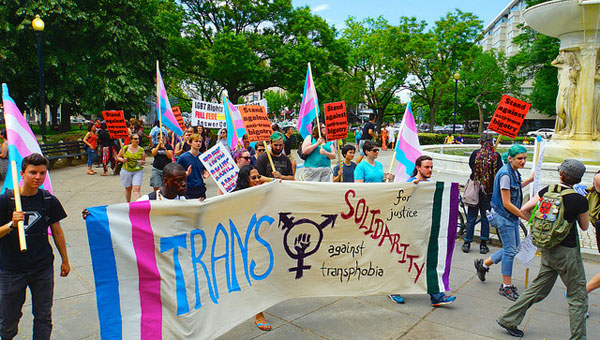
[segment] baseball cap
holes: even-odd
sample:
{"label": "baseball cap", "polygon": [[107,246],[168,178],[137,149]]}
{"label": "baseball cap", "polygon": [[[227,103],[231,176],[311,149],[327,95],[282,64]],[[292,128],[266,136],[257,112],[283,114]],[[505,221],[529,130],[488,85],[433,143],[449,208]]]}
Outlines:
{"label": "baseball cap", "polygon": [[586,170],[585,165],[581,161],[574,159],[565,159],[562,163],[558,168],[559,171],[563,171],[566,174],[572,177],[577,179],[581,179],[584,174]]}

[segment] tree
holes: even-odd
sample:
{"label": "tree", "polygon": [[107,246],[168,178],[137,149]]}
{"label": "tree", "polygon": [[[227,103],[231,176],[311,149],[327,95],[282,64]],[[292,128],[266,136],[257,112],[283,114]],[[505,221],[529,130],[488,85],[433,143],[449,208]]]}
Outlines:
{"label": "tree", "polygon": [[376,19],[368,18],[359,22],[351,17],[346,22],[347,28],[343,31],[343,37],[351,48],[349,55],[349,63],[346,71],[348,78],[348,85],[344,90],[353,94],[352,98],[357,102],[361,102],[356,97],[356,90],[360,89],[360,95],[364,97],[367,105],[375,113],[377,126],[381,127],[383,117],[387,107],[393,100],[397,91],[403,87],[404,80],[407,74],[407,69],[402,57],[407,54],[402,47],[406,45],[409,36],[393,29],[382,16]]}
{"label": "tree", "polygon": [[406,48],[408,52],[406,59],[409,75],[405,84],[415,95],[419,99],[428,106],[430,113],[430,131],[433,131],[436,115],[445,95],[453,90],[454,84],[452,75],[460,69],[460,65],[472,54],[472,50],[476,48],[474,42],[482,27],[481,22],[473,13],[464,13],[458,9],[435,22],[435,27],[425,32],[425,23],[417,22],[415,18],[402,18],[398,29],[401,35],[409,36],[408,45],[403,47],[398,47],[402,54]]}

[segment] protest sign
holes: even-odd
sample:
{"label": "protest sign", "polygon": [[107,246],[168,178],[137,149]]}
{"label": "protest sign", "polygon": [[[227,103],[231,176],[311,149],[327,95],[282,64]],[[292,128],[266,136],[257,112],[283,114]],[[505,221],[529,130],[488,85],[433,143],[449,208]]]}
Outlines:
{"label": "protest sign", "polygon": [[348,125],[345,100],[340,102],[328,103],[324,105],[325,114],[326,134],[327,140],[329,141],[347,138],[348,129]]}
{"label": "protest sign", "polygon": [[228,151],[225,150],[222,143],[216,143],[215,145],[204,153],[200,155],[200,160],[206,169],[211,175],[213,177],[219,188],[222,192],[227,193],[233,191],[236,185],[237,176],[239,169]]}
{"label": "protest sign", "polygon": [[143,201],[90,208],[86,222],[96,288],[101,339],[214,339],[261,311],[288,299],[308,297],[384,295],[392,293],[409,294],[435,293],[450,290],[449,278],[457,228],[459,184],[438,182],[377,184],[373,183],[348,184],[277,181],[203,201]]}
{"label": "protest sign", "polygon": [[515,138],[532,104],[530,104],[504,94],[489,124],[488,129],[510,138]]}
{"label": "protest sign", "polygon": [[526,268],[530,267],[532,262],[535,257],[536,252],[538,248],[532,242],[532,237],[530,232],[523,241],[521,241],[517,247],[515,257],[520,260],[520,261]]}
{"label": "protest sign", "polygon": [[126,125],[124,115],[122,110],[113,110],[111,111],[102,111],[103,117],[107,125],[107,128],[111,139],[115,139],[126,138],[129,136],[129,131]]}
{"label": "protest sign", "polygon": [[270,137],[273,132],[269,118],[264,107],[255,105],[250,105],[246,106],[240,106],[239,108],[244,124],[250,142],[266,141],[270,139]]}
{"label": "protest sign", "polygon": [[542,177],[541,179],[542,171],[542,166],[545,149],[546,143],[547,141],[540,136],[535,137],[534,151],[534,155],[533,164],[531,171],[534,175],[534,180],[530,187],[530,197],[534,197],[542,188]]}
{"label": "protest sign", "polygon": [[172,111],[179,125],[182,129],[185,129],[185,124],[181,111],[179,107],[172,107]]}
{"label": "protest sign", "polygon": [[[203,126],[206,128],[226,128],[226,123],[224,113],[224,108],[222,103],[207,102],[195,100],[193,100],[192,109],[192,126]],[[266,99],[261,99],[263,100],[252,102],[247,104],[235,105],[237,107],[248,105],[258,105],[263,106],[267,111],[267,103]]]}

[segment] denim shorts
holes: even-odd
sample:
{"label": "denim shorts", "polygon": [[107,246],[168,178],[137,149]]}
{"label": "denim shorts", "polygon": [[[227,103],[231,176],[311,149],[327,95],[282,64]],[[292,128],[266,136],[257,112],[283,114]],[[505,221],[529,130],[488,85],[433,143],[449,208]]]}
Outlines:
{"label": "denim shorts", "polygon": [[141,170],[133,172],[123,169],[121,169],[120,176],[121,182],[123,186],[123,187],[127,188],[133,186],[140,186],[142,185],[143,175],[143,170]]}

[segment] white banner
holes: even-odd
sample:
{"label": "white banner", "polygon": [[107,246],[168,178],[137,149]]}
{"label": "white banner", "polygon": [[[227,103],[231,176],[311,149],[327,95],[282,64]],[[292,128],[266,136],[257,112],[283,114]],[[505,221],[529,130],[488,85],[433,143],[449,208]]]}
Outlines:
{"label": "white banner", "polygon": [[[542,166],[546,143],[547,141],[540,136],[535,137],[534,152],[534,158],[531,172],[535,172],[534,176],[534,180],[530,187],[530,198],[532,198],[542,189],[542,185],[541,181],[542,177]],[[539,156],[536,158],[535,156]]]}
{"label": "white banner", "polygon": [[457,229],[458,207],[458,183],[319,183],[284,181],[271,183],[200,201],[144,201],[89,208],[86,222],[96,288],[101,339],[206,339],[218,337],[237,325],[276,304],[291,298],[335,296],[358,296],[396,293],[417,294],[447,291]]}
{"label": "white banner", "polygon": [[[213,128],[217,129],[226,128],[226,123],[224,113],[224,108],[222,103],[208,102],[193,100],[192,107],[192,126],[202,125],[206,128]],[[263,106],[268,111],[266,98],[261,100],[243,104],[235,105],[237,107],[248,105],[256,105]]]}

